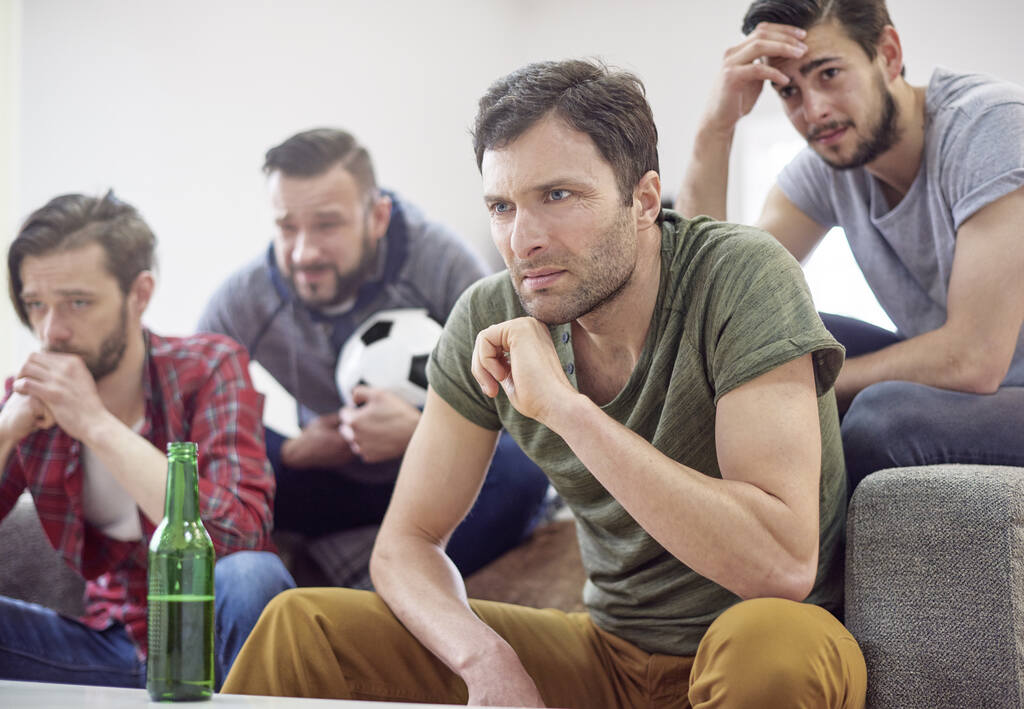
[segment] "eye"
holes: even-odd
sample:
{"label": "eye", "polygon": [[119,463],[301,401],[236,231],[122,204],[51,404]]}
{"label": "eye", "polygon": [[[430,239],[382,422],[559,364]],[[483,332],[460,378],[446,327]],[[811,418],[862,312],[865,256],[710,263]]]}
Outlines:
{"label": "eye", "polygon": [[335,229],[340,226],[340,222],[336,221],[329,221],[325,222],[321,222],[317,223],[315,227],[317,231],[330,231]]}
{"label": "eye", "polygon": [[797,88],[791,85],[787,85],[776,88],[778,94],[783,100],[787,100],[791,98],[796,95]]}
{"label": "eye", "polygon": [[91,301],[85,299],[77,298],[70,301],[72,308],[78,310],[83,309],[91,305]]}
{"label": "eye", "polygon": [[550,201],[562,201],[568,198],[571,194],[570,190],[560,189],[554,189],[556,190],[551,190],[548,194]]}
{"label": "eye", "polygon": [[821,77],[826,80],[829,80],[834,78],[840,73],[840,69],[834,67],[830,67],[825,69],[821,73]]}
{"label": "eye", "polygon": [[506,214],[512,212],[512,205],[507,202],[502,202],[500,201],[491,203],[489,207],[490,211],[494,214]]}
{"label": "eye", "polygon": [[286,223],[279,223],[278,226],[280,233],[285,236],[292,236],[296,233],[297,229],[294,224]]}
{"label": "eye", "polygon": [[41,311],[44,305],[39,301],[31,300],[29,301],[23,301],[23,306],[26,311],[30,313]]}

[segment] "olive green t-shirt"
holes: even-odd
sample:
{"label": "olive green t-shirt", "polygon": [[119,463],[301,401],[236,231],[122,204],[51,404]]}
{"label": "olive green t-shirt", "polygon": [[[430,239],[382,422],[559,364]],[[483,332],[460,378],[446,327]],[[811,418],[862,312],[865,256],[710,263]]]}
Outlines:
{"label": "olive green t-shirt", "polygon": [[[841,564],[846,484],[835,398],[831,389],[843,361],[843,350],[825,329],[813,305],[799,265],[771,235],[749,227],[698,218],[689,221],[668,210],[663,225],[659,293],[641,358],[621,392],[601,409],[678,462],[712,477],[721,477],[715,446],[716,402],[730,390],[792,359],[812,352],[822,439],[819,566],[815,586],[807,601],[837,611],[843,589]],[[525,315],[506,271],[479,281],[464,293],[450,316],[429,364],[428,377],[432,388],[465,418],[492,430],[504,427],[547,475],[574,515],[587,579],[582,600],[597,625],[651,653],[693,655],[710,622],[740,598],[690,569],[656,542],[595,479],[561,438],[537,422],[517,414],[502,391],[495,400],[483,394],[471,374],[470,363],[476,334],[487,326]],[[569,380],[576,385],[571,326],[550,326],[552,340]]]}

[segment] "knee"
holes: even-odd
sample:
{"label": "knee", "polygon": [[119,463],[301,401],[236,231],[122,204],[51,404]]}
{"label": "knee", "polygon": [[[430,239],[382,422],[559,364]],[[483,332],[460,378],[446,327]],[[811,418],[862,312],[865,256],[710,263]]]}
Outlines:
{"label": "knee", "polygon": [[874,384],[864,389],[856,395],[842,421],[842,432],[843,440],[845,448],[873,447],[881,440],[891,435],[895,425],[903,426],[907,423],[906,414],[914,408],[907,405],[914,395],[915,384],[901,381],[886,381]]}
{"label": "knee", "polygon": [[856,695],[862,677],[866,678],[862,656],[855,640],[836,618],[820,607],[776,598],[762,598],[742,602],[728,609],[713,622],[698,649],[691,677],[691,700],[695,706],[727,691],[731,706],[755,707],[788,706],[840,706],[842,697],[851,691]]}
{"label": "knee", "polygon": [[279,557],[272,552],[258,551],[239,551],[221,558],[216,564],[215,575],[216,594],[219,599],[238,599],[243,598],[255,601],[262,599],[262,605],[282,591],[296,587],[295,582]]}

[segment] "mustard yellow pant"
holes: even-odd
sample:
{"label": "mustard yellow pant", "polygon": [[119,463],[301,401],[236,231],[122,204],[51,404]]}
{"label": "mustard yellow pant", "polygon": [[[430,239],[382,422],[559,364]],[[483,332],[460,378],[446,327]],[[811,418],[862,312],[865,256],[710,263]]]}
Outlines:
{"label": "mustard yellow pant", "polygon": [[[777,599],[757,599],[739,603],[723,613],[708,629],[694,658],[651,654],[597,627],[586,613],[565,613],[484,601],[470,601],[476,614],[510,643],[535,681],[548,706],[591,709],[656,707],[863,708],[866,688],[866,668],[857,642],[836,618],[820,607]],[[407,631],[375,593],[345,589],[291,589],[273,599],[237,658],[222,691],[230,693],[458,704],[467,702],[466,685]]]}

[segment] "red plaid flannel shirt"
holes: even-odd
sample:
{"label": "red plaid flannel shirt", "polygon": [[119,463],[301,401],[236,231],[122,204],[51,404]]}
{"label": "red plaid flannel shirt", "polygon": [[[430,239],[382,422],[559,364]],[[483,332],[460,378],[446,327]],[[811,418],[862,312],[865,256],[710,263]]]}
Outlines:
{"label": "red plaid flannel shirt", "polygon": [[[275,481],[266,457],[261,423],[263,399],[253,388],[247,371],[248,358],[243,348],[225,336],[203,334],[184,338],[163,338],[145,330],[147,353],[144,381],[146,413],[141,435],[163,452],[171,441],[195,441],[199,452],[199,488],[202,519],[212,539],[218,557],[240,550],[273,550],[270,538]],[[87,524],[83,518],[81,444],[56,427],[30,435],[16,445],[0,478],[0,520],[7,514],[25,488],[32,494],[41,523],[52,545],[87,581],[85,593],[86,614],[80,619],[90,628],[103,629],[116,622],[124,625],[144,658],[146,645],[147,548],[155,526],[140,510],[143,540],[125,542],[109,538]],[[14,379],[7,380],[5,402],[10,395]]]}

